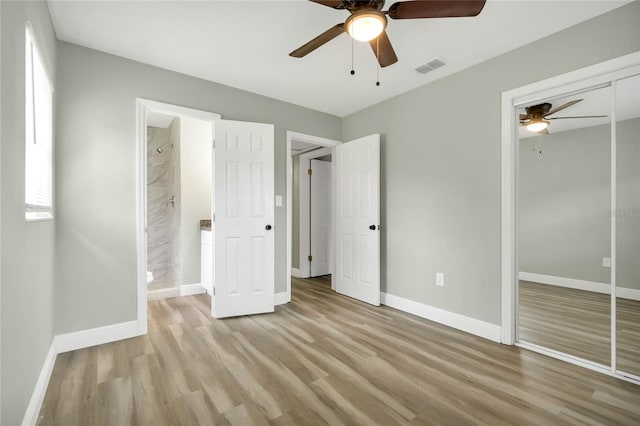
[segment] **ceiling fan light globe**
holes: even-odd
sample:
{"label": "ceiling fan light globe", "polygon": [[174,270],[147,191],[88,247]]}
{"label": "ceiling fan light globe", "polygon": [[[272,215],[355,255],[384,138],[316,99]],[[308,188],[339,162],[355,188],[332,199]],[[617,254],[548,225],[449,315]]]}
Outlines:
{"label": "ceiling fan light globe", "polygon": [[548,127],[549,123],[548,121],[544,120],[536,120],[526,125],[526,129],[532,132],[539,132],[546,129]]}
{"label": "ceiling fan light globe", "polygon": [[346,22],[346,30],[349,35],[356,40],[366,42],[376,38],[385,30],[387,22],[386,18],[383,13],[376,11],[364,11],[360,12],[356,12],[349,17]]}

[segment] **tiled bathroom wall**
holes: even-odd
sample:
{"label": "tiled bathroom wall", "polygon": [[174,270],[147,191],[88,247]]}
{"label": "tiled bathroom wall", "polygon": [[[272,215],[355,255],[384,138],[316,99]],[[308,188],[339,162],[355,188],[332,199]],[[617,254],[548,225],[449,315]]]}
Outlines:
{"label": "tiled bathroom wall", "polygon": [[179,118],[175,118],[172,122],[168,129],[169,133],[168,137],[171,148],[167,153],[169,158],[168,171],[168,191],[169,195],[174,201],[167,210],[167,231],[169,239],[168,254],[168,268],[167,275],[171,286],[178,287],[182,284],[181,281],[182,272],[181,267],[181,173],[180,166],[181,162],[180,157],[181,147],[180,128],[181,124]]}
{"label": "tiled bathroom wall", "polygon": [[147,127],[147,265],[147,269],[153,273],[154,281],[148,285],[150,289],[165,287],[169,286],[168,272],[169,258],[169,242],[167,204],[169,197],[168,173],[170,153],[166,148],[162,153],[158,153],[157,149],[163,146],[169,146],[169,130],[155,127]]}
{"label": "tiled bathroom wall", "polygon": [[175,118],[167,129],[152,127],[147,127],[147,269],[153,273],[154,280],[148,286],[149,291],[164,289],[179,288],[181,272],[180,265],[180,123],[179,118]]}

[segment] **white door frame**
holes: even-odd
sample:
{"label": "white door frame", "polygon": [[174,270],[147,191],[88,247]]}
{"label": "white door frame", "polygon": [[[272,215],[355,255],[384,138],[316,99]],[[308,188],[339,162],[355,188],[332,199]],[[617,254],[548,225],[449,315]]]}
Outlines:
{"label": "white door frame", "polygon": [[[286,153],[287,157],[286,164],[287,175],[286,190],[286,200],[287,210],[286,214],[287,230],[287,273],[286,282],[287,302],[291,302],[291,285],[292,263],[292,220],[293,216],[292,195],[292,176],[293,172],[292,165],[292,154],[291,149],[293,140],[331,148],[332,155],[335,147],[343,142],[335,140],[291,131],[287,131],[286,138]],[[335,193],[335,188],[332,188],[333,193]],[[332,289],[334,288],[332,279]]]}
{"label": "white door frame", "polygon": [[[334,148],[327,147],[318,149],[305,153],[299,155],[300,162],[299,179],[299,194],[300,198],[299,209],[299,249],[300,263],[299,268],[301,277],[308,278],[311,274],[309,262],[304,262],[301,260],[309,255],[310,239],[310,183],[311,179],[307,172],[308,169],[302,167],[302,161],[308,162],[313,159],[328,155],[333,155]],[[335,212],[332,207],[331,222],[331,235],[329,241],[333,254],[333,225]],[[335,190],[334,176],[335,172],[334,166],[332,161],[331,183],[332,197]],[[333,279],[332,281],[332,289],[333,287]]]}
{"label": "white door frame", "polygon": [[137,273],[136,277],[137,287],[137,331],[139,336],[147,333],[147,283],[146,279],[147,261],[147,240],[146,236],[147,216],[147,112],[151,111],[174,116],[192,118],[214,122],[221,118],[220,114],[159,102],[142,98],[136,98],[136,233]]}
{"label": "white door frame", "polygon": [[[518,245],[517,200],[518,127],[517,108],[537,100],[577,91],[613,81],[640,73],[640,51],[521,87],[507,91],[502,93],[502,159],[501,230],[502,238],[501,261],[502,287],[502,327],[501,342],[510,345],[517,344],[517,298],[518,266],[517,249]],[[611,338],[612,367],[603,368],[568,355],[541,350],[533,345],[529,349],[540,351],[560,359],[624,379],[630,379],[616,373],[615,358],[616,345],[615,320],[616,293],[615,278],[615,232],[612,232],[611,275],[611,297],[612,301],[611,324],[612,329]],[[616,207],[615,175],[616,169],[615,146],[615,125],[612,125],[612,183],[611,206],[612,212]],[[611,215],[612,230],[615,230],[616,215]],[[612,105],[615,105],[615,92],[612,96]]]}

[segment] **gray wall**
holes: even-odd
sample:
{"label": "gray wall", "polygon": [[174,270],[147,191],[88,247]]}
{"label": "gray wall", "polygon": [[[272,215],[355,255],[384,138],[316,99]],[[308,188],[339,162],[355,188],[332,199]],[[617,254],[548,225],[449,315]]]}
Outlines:
{"label": "gray wall", "polygon": [[[340,140],[341,120],[336,117],[229,87],[146,65],[61,41],[58,45],[59,66],[57,125],[57,198],[59,217],[56,222],[57,240],[57,291],[55,324],[57,334],[136,319],[135,145],[135,98],[140,97],[218,113],[227,119],[275,124],[275,194],[285,195],[286,134],[288,130]],[[276,208],[276,255],[275,288],[278,293],[286,290],[286,206]]]}
{"label": "gray wall", "polygon": [[[521,140],[519,162],[519,196],[520,208],[519,251],[520,271],[610,284],[610,268],[602,266],[602,257],[611,257],[611,232],[610,207],[611,185],[611,130],[609,125],[569,131]],[[617,123],[617,285],[619,287],[640,289],[640,263],[636,260],[640,249],[640,118]]]}
{"label": "gray wall", "polygon": [[[500,112],[501,92],[640,50],[640,3],[636,2],[452,75],[346,117],[343,121],[343,140],[347,141],[372,133],[382,133],[381,160],[381,218],[384,231],[381,238],[382,288],[388,293],[495,324],[500,324],[501,281],[500,264],[500,218],[501,174],[500,141],[501,121]],[[435,272],[445,272],[445,287],[435,287]]]}
{"label": "gray wall", "polygon": [[520,140],[519,167],[519,255],[520,271],[610,284],[611,269],[602,266],[603,257],[611,257],[611,219],[606,213],[611,204],[611,125],[604,125],[527,138]]}
{"label": "gray wall", "polygon": [[1,377],[2,397],[0,407],[1,417],[0,422],[4,425],[15,425],[21,422],[54,335],[53,318],[54,296],[54,251],[55,225],[60,215],[60,210],[56,208],[54,221],[47,221],[26,223],[24,216],[25,86],[24,54],[25,50],[25,22],[30,19],[48,70],[55,86],[56,52],[56,40],[46,3],[42,2],[12,2],[0,1],[1,17],[0,32],[2,64],[1,77],[2,81],[1,108],[2,113],[1,144],[1,236],[1,326],[0,334],[2,353]]}

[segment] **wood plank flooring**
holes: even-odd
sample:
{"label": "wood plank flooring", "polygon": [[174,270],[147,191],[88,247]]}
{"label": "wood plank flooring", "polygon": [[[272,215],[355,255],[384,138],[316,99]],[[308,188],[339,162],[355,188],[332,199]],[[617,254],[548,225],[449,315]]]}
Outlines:
{"label": "wood plank flooring", "polygon": [[[611,358],[611,299],[609,295],[525,281],[520,281],[519,302],[519,334],[520,340],[532,343],[609,366]],[[617,369],[640,376],[640,302],[626,299],[617,299]]]}
{"label": "wood plank flooring", "polygon": [[40,425],[273,425],[503,425],[554,425],[579,424],[636,425],[640,423],[640,387],[629,383],[518,348],[501,345],[385,307],[375,308],[332,292],[325,280],[294,280],[292,303],[277,307],[274,314],[216,320],[209,317],[209,299],[204,295],[149,301],[149,334],[141,337],[58,355],[41,413]]}

